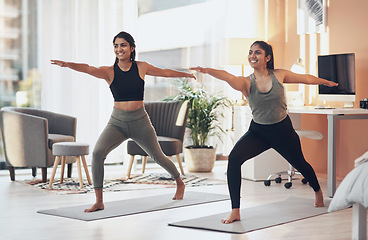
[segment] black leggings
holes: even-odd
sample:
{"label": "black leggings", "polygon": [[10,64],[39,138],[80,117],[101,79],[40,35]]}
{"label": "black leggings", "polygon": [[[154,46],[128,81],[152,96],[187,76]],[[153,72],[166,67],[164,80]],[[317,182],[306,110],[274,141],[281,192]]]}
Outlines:
{"label": "black leggings", "polygon": [[289,115],[279,123],[268,125],[257,124],[252,120],[249,129],[237,142],[229,155],[227,173],[228,186],[231,200],[232,208],[240,208],[241,166],[246,160],[250,159],[271,148],[275,149],[280,154],[296,169],[305,177],[315,192],[319,191],[320,187],[315,173],[312,167],[305,159],[302,152],[301,145],[299,137],[293,128]]}

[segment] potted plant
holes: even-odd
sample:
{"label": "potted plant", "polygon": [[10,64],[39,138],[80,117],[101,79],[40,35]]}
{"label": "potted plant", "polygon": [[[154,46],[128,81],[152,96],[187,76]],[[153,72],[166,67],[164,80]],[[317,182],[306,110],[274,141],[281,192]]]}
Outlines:
{"label": "potted plant", "polygon": [[220,133],[226,133],[221,127],[219,123],[219,118],[223,117],[223,113],[219,111],[221,107],[228,107],[232,104],[227,97],[219,95],[209,95],[202,85],[197,82],[195,84],[191,84],[186,78],[185,80],[179,80],[179,91],[178,95],[164,99],[167,101],[182,101],[189,100],[189,110],[188,114],[187,127],[189,130],[189,135],[191,139],[192,145],[185,146],[184,151],[184,157],[187,169],[190,172],[209,172],[213,169],[216,158],[216,149],[212,146],[207,145],[207,141],[210,136],[220,136]]}

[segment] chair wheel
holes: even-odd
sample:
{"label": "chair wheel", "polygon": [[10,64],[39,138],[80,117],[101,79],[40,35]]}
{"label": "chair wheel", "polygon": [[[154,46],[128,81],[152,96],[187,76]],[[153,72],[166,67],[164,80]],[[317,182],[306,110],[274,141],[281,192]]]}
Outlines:
{"label": "chair wheel", "polygon": [[271,185],[271,181],[269,180],[265,180],[264,183],[265,186],[270,186]]}
{"label": "chair wheel", "polygon": [[292,187],[292,182],[288,182],[284,184],[285,188],[290,189],[288,188]]}
{"label": "chair wheel", "polygon": [[307,184],[309,182],[304,178],[300,181],[304,184]]}
{"label": "chair wheel", "polygon": [[277,177],[276,179],[275,177],[275,182],[277,183],[281,183],[282,181],[281,177]]}

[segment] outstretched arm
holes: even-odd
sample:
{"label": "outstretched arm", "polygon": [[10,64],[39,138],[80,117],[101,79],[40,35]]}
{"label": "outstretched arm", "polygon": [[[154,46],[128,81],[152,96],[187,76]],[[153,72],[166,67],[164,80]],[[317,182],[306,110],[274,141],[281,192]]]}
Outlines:
{"label": "outstretched arm", "polygon": [[194,74],[178,71],[170,69],[165,69],[159,68],[145,62],[141,62],[141,63],[144,67],[147,70],[145,71],[147,75],[155,76],[166,77],[188,78],[192,78],[196,79],[196,76],[195,78]]}
{"label": "outstretched arm", "polygon": [[90,75],[101,79],[105,79],[106,81],[110,81],[109,68],[110,67],[102,67],[96,68],[98,67],[89,66],[88,64],[80,63],[68,62],[57,60],[51,60],[51,64],[60,66],[61,67],[66,67],[74,70],[80,72],[86,73]]}
{"label": "outstretched arm", "polygon": [[308,74],[300,74],[294,73],[288,70],[280,69],[277,70],[277,72],[282,74],[283,75],[284,75],[283,79],[284,79],[283,83],[298,83],[307,84],[314,85],[312,84],[319,85],[325,85],[331,87],[337,86],[338,84],[334,82],[324,79]]}
{"label": "outstretched arm", "polygon": [[196,67],[194,67],[189,69],[193,70],[206,74],[208,74],[214,77],[227,82],[233,89],[240,91],[246,96],[248,95],[248,91],[250,83],[247,79],[246,77],[236,76],[229,73],[227,71],[210,68]]}

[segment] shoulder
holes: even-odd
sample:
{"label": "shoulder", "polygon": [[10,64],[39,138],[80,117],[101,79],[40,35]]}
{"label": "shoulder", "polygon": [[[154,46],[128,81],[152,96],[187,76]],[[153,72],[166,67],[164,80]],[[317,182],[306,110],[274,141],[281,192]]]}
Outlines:
{"label": "shoulder", "polygon": [[244,83],[247,87],[250,87],[251,83],[251,77],[252,73],[251,75],[244,77],[240,77]]}
{"label": "shoulder", "polygon": [[114,65],[110,66],[101,66],[100,69],[106,71],[110,71],[114,69]]}
{"label": "shoulder", "polygon": [[275,74],[285,74],[287,72],[291,72],[289,70],[283,69],[272,69],[274,70],[270,70]]}
{"label": "shoulder", "polygon": [[148,63],[144,61],[136,61],[137,66],[140,72],[141,71],[142,71],[146,73],[149,71],[156,71],[158,68],[149,63]]}
{"label": "shoulder", "polygon": [[246,76],[242,77],[241,75],[239,78],[246,82],[250,82],[251,80],[251,75],[253,74]]}
{"label": "shoulder", "polygon": [[114,65],[110,66],[101,66],[99,69],[104,72],[110,75],[112,73],[113,75],[114,71]]}
{"label": "shoulder", "polygon": [[135,61],[138,67],[141,68],[147,68],[149,65],[147,62],[143,61]]}
{"label": "shoulder", "polygon": [[140,78],[143,80],[145,79],[145,76],[150,68],[151,65],[146,62],[142,61],[135,61],[135,62],[137,66]]}
{"label": "shoulder", "polygon": [[251,77],[253,74],[253,73],[249,75],[244,77],[240,76],[239,78],[245,83],[243,84],[250,85],[251,83]]}
{"label": "shoulder", "polygon": [[146,72],[153,67],[152,65],[144,61],[135,61],[137,66],[140,72],[141,71],[142,71],[146,73]]}
{"label": "shoulder", "polygon": [[243,76],[243,80],[247,86],[250,86],[251,84],[251,77],[252,73],[251,75],[244,77]]}
{"label": "shoulder", "polygon": [[275,70],[271,70],[277,79],[280,83],[283,83],[286,76],[291,75],[289,74],[293,72],[290,71],[285,69],[273,69]]}

